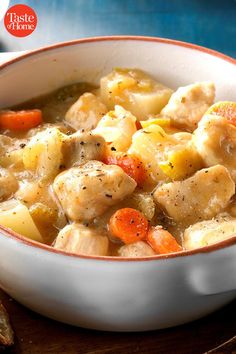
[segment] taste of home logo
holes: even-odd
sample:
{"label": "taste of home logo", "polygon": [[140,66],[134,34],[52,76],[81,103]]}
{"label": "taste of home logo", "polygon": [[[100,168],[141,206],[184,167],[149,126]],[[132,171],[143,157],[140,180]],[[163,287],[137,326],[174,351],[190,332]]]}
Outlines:
{"label": "taste of home logo", "polygon": [[4,23],[7,30],[11,35],[18,37],[25,37],[31,34],[35,29],[37,25],[37,17],[35,11],[30,7],[26,5],[20,4],[12,6],[8,9],[5,15],[4,19]]}

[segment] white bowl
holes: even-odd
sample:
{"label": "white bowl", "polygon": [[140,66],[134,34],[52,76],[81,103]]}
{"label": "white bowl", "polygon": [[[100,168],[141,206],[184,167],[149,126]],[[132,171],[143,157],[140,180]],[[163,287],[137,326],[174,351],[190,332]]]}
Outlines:
{"label": "white bowl", "polygon": [[[1,228],[0,237],[0,285],[10,295],[21,303],[33,310],[51,318],[74,325],[90,328],[113,331],[140,331],[157,329],[173,326],[197,319],[225,305],[236,297],[236,237],[211,246],[189,252],[151,257],[142,259],[124,259],[120,258],[79,256],[64,253],[47,246],[26,239],[14,233]],[[79,81],[97,82],[102,75],[108,73],[114,66],[135,67],[148,71],[162,82],[174,88],[199,80],[214,80],[217,88],[217,99],[236,100],[236,61],[217,52],[186,43],[163,39],[139,37],[107,37],[80,40],[56,45],[27,53],[0,66],[0,108],[16,104],[64,85]]]}

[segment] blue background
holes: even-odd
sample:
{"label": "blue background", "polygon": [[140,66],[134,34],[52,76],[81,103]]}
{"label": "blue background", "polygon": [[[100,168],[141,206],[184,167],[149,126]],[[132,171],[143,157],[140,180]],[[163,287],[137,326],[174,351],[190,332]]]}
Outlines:
{"label": "blue background", "polygon": [[10,5],[22,3],[32,6],[38,15],[38,26],[34,33],[28,37],[18,38],[11,36],[5,29],[2,20],[0,24],[0,36],[1,50],[22,50],[45,45],[61,41],[85,37],[101,35],[126,34],[155,36],[164,37],[186,41],[212,48],[236,58],[236,0],[112,0],[21,0],[15,1],[11,0]]}

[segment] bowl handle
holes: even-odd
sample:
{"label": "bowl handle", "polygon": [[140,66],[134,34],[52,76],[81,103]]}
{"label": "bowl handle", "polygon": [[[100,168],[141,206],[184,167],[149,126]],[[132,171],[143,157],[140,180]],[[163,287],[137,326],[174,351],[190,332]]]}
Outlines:
{"label": "bowl handle", "polygon": [[193,286],[195,291],[204,295],[220,294],[221,293],[233,291],[236,293],[236,244],[229,247],[203,255],[207,257],[202,257],[202,261],[192,269],[191,280]]}

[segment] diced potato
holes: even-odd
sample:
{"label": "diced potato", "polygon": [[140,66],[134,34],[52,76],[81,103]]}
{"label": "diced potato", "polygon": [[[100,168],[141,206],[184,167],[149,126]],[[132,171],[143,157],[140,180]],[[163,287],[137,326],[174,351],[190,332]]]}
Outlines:
{"label": "diced potato", "polygon": [[182,131],[180,131],[174,134],[174,138],[179,142],[185,144],[186,144],[192,140],[193,136],[193,134],[188,132]]}
{"label": "diced potato", "polygon": [[102,235],[96,230],[85,226],[81,224],[75,224],[68,225],[60,231],[56,239],[54,246],[57,249],[81,255],[106,256],[108,253],[109,242],[107,237]]}
{"label": "diced potato", "polygon": [[29,210],[32,217],[36,224],[44,224],[51,225],[56,222],[57,214],[57,210],[51,208],[47,206],[47,205],[40,202],[39,202],[32,205]]}
{"label": "diced potato", "polygon": [[49,195],[48,186],[42,185],[40,181],[36,180],[29,181],[27,180],[23,180],[25,181],[21,181],[18,191],[15,193],[15,197],[19,200],[21,201],[28,206],[29,206],[37,202],[37,201],[41,201],[42,197],[47,196]]}
{"label": "diced potato", "polygon": [[2,201],[9,198],[10,197],[15,193],[18,188],[18,183],[15,177],[11,172],[4,168],[1,168],[0,166],[0,200]]}
{"label": "diced potato", "polygon": [[151,247],[145,242],[141,241],[138,241],[138,242],[122,246],[118,251],[118,255],[122,257],[130,257],[134,258],[141,257],[151,256],[155,255],[155,253]]}
{"label": "diced potato", "polygon": [[129,112],[120,106],[116,105],[114,111],[109,112],[101,119],[96,128],[92,131],[95,134],[101,135],[109,145],[110,148],[114,148],[115,150],[125,152],[129,147],[131,143],[133,134],[137,131],[136,124],[136,118]]}
{"label": "diced potato", "polygon": [[236,218],[232,218],[232,217],[225,213],[224,213],[211,220],[199,222],[191,226],[185,230],[183,240],[183,245],[185,249],[190,250],[210,245],[227,239],[236,234]]}
{"label": "diced potato", "polygon": [[140,122],[142,127],[145,128],[146,128],[151,125],[155,124],[161,126],[166,133],[169,134],[174,134],[180,132],[180,129],[176,128],[175,126],[171,125],[171,119],[167,117],[159,115],[149,115],[147,120],[143,121]]}
{"label": "diced potato", "polygon": [[154,184],[158,183],[160,181],[167,181],[170,179],[176,180],[185,178],[190,175],[203,166],[201,158],[192,142],[192,134],[186,132],[171,134],[173,135],[167,134],[158,124],[153,124],[144,129],[142,129],[136,132],[133,137],[131,146],[128,152],[137,155],[143,163],[147,172],[147,183]]}
{"label": "diced potato", "polygon": [[160,163],[159,165],[163,172],[172,180],[181,180],[191,176],[193,174],[199,169],[203,168],[203,162],[201,158],[193,144],[189,143],[188,145],[181,147],[177,150],[169,151],[167,160]]}
{"label": "diced potato", "polygon": [[67,112],[65,116],[65,120],[76,130],[83,129],[86,131],[89,131],[95,128],[100,119],[108,112],[107,107],[102,102],[100,98],[91,93],[85,93],[80,96],[78,100],[73,104]]}
{"label": "diced potato", "polygon": [[[44,219],[43,213],[43,209],[45,210],[44,206],[50,209],[49,215],[52,210],[54,215],[53,218],[53,222],[55,227],[60,229],[60,228],[64,227],[67,222],[66,218],[61,205],[54,194],[53,190],[51,188],[50,184],[45,183],[38,179],[26,181],[20,182],[20,187],[16,193],[15,192],[15,197],[23,203],[30,209],[31,214],[33,211],[34,217],[38,212],[38,216],[41,215]],[[39,208],[41,204],[42,208]]]}
{"label": "diced potato", "polygon": [[51,179],[55,177],[59,172],[61,163],[63,158],[61,150],[62,144],[62,133],[58,129],[54,128],[49,128],[37,134],[32,138],[23,151],[23,161],[25,168],[31,170],[35,171],[38,176],[44,178]]}
{"label": "diced potato", "polygon": [[149,120],[142,121],[140,122],[142,126],[142,128],[146,128],[151,125],[155,124],[161,126],[162,128],[169,127],[170,127],[171,122],[170,118],[161,117],[160,115],[160,117],[148,119]]}
{"label": "diced potato", "polygon": [[122,201],[122,208],[127,207],[133,208],[138,210],[143,213],[146,218],[150,221],[153,219],[155,212],[155,205],[154,200],[151,194],[146,192],[140,192],[142,191],[138,192],[135,192],[129,196],[126,200]]}
{"label": "diced potato", "polygon": [[134,134],[130,148],[128,151],[128,153],[137,155],[143,163],[145,168],[147,171],[147,178],[146,182],[154,185],[160,181],[164,181],[169,180],[167,176],[162,170],[159,165],[159,163],[166,160],[166,152],[172,148],[176,145],[176,140],[172,135],[167,135],[161,127],[157,125],[151,125],[144,129],[139,130]]}
{"label": "diced potato", "polygon": [[58,228],[59,229],[67,224],[67,221],[64,216],[64,220],[61,224],[59,219],[60,217],[60,212],[59,208],[54,208],[50,207],[46,204],[40,203],[42,202],[38,202],[34,204],[29,208],[29,210],[30,214],[35,224],[39,231],[43,236],[44,240],[45,243],[50,244],[54,241],[57,236],[58,232]]}
{"label": "diced potato", "polygon": [[6,152],[5,154],[0,157],[0,165],[4,167],[15,166],[17,166],[18,167],[22,165],[23,150],[19,149],[20,150],[14,150]]}
{"label": "diced potato", "polygon": [[23,167],[22,156],[23,158],[23,148],[27,142],[27,139],[14,139],[7,136],[1,135],[0,136],[0,165],[3,167],[10,167],[8,166],[20,168]]}
{"label": "diced potato", "polygon": [[173,91],[162,84],[158,83],[145,73],[143,71],[135,69],[122,69],[116,68],[109,74],[101,79],[100,83],[101,85],[101,97],[109,109],[113,109],[116,104],[121,105],[126,109],[133,113],[138,119],[146,119],[149,114],[156,114],[160,112],[163,107],[167,104]]}
{"label": "diced potato", "polygon": [[26,237],[36,241],[43,242],[43,239],[32,218],[27,207],[16,199],[13,199],[0,203],[0,225],[9,228],[18,233]]}

